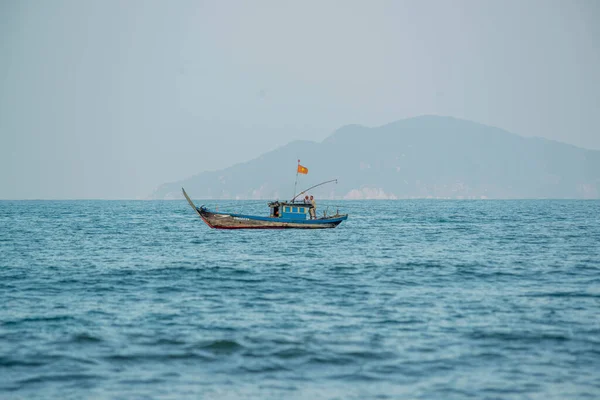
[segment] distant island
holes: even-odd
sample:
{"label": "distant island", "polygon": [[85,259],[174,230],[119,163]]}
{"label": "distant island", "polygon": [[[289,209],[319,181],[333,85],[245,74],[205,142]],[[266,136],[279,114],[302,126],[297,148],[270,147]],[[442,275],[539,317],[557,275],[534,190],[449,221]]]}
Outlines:
{"label": "distant island", "polygon": [[600,199],[600,151],[583,149],[567,144],[540,138],[526,138],[495,127],[449,117],[422,116],[402,120],[374,128],[357,125],[349,125],[340,128],[322,142],[295,141],[250,161],[217,171],[203,172],[180,181],[161,185],[150,195],[151,199],[180,199],[182,186],[196,199],[290,199],[293,193],[297,158],[309,169],[309,174],[299,178],[298,190],[328,179],[337,178],[339,184],[320,188],[314,192],[320,199],[383,199],[438,198],[465,199],[557,198]]}

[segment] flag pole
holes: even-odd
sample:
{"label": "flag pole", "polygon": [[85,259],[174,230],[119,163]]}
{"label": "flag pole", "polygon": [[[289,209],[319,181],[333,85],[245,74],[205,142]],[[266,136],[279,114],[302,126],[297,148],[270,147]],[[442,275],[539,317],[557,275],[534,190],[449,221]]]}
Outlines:
{"label": "flag pole", "polygon": [[296,196],[296,192],[297,184],[298,174],[300,163],[300,159],[298,159],[298,165],[296,170],[297,172],[296,171],[296,176],[294,190],[294,196],[293,198],[297,197]]}

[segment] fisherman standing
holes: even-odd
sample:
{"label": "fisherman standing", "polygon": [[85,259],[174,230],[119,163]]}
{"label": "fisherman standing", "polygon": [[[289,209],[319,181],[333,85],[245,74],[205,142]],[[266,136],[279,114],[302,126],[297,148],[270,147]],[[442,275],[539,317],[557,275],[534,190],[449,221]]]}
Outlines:
{"label": "fisherman standing", "polygon": [[310,202],[312,206],[310,210],[311,216],[312,219],[316,219],[316,201],[315,201],[313,196],[311,194],[310,198]]}

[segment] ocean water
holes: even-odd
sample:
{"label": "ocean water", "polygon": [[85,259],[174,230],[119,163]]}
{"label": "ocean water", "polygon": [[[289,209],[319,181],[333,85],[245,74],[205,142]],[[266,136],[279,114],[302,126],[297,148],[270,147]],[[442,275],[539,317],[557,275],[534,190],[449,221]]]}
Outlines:
{"label": "ocean water", "polygon": [[[183,201],[0,201],[0,398],[63,398],[352,399],[461,399],[465,398],[572,399],[600,398],[600,201],[378,201],[320,202],[318,206],[350,213],[349,219],[334,230],[220,231],[209,229]],[[267,210],[265,201],[222,201],[218,209],[264,214]]]}

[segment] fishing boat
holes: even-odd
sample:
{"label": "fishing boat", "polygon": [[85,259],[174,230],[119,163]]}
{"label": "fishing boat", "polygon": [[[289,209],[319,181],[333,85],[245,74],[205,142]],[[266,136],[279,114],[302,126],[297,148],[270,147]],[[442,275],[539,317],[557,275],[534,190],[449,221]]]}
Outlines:
{"label": "fishing boat", "polygon": [[[348,214],[340,214],[337,210],[335,215],[328,216],[325,211],[324,216],[316,219],[316,211],[311,203],[300,202],[296,201],[298,197],[317,187],[338,180],[330,180],[313,186],[295,195],[291,201],[275,201],[267,203],[270,210],[269,216],[260,216],[212,211],[203,206],[197,207],[190,198],[183,187],[182,191],[184,196],[190,205],[210,228],[221,229],[315,229],[334,228],[347,219]],[[308,169],[300,165],[299,159],[297,173],[307,174]],[[296,188],[295,183],[294,193]]]}
{"label": "fishing boat", "polygon": [[260,216],[212,211],[203,206],[197,207],[186,193],[184,188],[182,188],[183,194],[190,205],[210,228],[221,229],[315,229],[334,228],[349,217],[347,214],[340,214],[337,211],[335,215],[328,216],[326,215],[320,218],[310,219],[312,205],[301,202],[289,201],[279,201],[269,202],[270,216]]}

